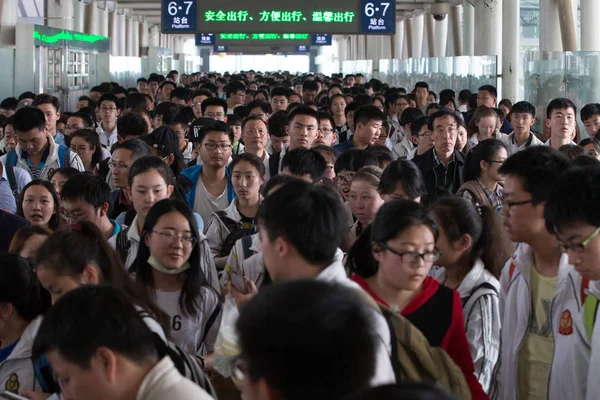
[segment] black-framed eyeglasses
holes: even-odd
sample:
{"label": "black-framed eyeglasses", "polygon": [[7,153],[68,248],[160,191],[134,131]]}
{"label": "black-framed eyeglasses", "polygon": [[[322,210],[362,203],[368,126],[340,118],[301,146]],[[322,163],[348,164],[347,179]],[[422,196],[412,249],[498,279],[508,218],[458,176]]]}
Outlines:
{"label": "black-framed eyeglasses", "polygon": [[176,235],[171,233],[155,231],[151,232],[160,235],[163,244],[167,245],[171,245],[177,241],[181,241],[182,245],[185,247],[194,247],[197,242],[197,238],[191,235],[192,234]]}
{"label": "black-framed eyeglasses", "polygon": [[418,262],[420,258],[425,262],[434,262],[438,260],[440,256],[440,253],[438,249],[422,253],[414,252],[400,252],[395,250],[391,248],[386,244],[378,241],[378,245],[382,248],[392,253],[401,257],[401,261],[406,264],[410,264]]}
{"label": "black-framed eyeglasses", "polygon": [[533,199],[531,199],[529,200],[517,202],[509,202],[505,201],[504,204],[505,207],[510,211],[513,207],[518,206],[529,204],[533,203]]}
{"label": "black-framed eyeglasses", "polygon": [[583,253],[588,245],[594,238],[600,234],[600,226],[595,231],[590,234],[584,241],[580,243],[560,244],[556,248],[562,253],[566,253],[570,251],[576,253]]}

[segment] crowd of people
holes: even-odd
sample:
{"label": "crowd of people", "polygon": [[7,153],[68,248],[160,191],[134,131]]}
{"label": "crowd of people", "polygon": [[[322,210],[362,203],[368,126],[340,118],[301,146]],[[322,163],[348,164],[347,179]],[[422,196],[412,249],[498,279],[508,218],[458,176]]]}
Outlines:
{"label": "crowd of people", "polygon": [[600,135],[600,104],[588,104],[580,110],[566,97],[550,100],[542,115],[530,102],[497,98],[496,87],[487,84],[476,91],[444,89],[437,93],[424,81],[407,91],[358,75],[293,75],[289,73],[180,74],[172,70],[166,77],[153,74],[127,89],[112,81],[91,88],[89,95],[78,99],[76,110],[63,110],[57,97],[27,92],[0,103],[0,389],[30,399],[275,399],[302,400],[403,399],[594,400],[600,398],[600,382],[593,371],[600,365],[600,330],[594,330],[600,298],[600,210]]}

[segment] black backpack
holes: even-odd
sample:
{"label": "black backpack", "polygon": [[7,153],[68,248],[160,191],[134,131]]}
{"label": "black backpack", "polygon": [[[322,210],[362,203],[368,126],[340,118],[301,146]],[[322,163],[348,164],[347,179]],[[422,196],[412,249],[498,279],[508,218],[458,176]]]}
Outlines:
{"label": "black backpack", "polygon": [[215,213],[219,219],[223,222],[229,231],[229,233],[224,242],[218,257],[225,257],[229,255],[236,242],[240,239],[255,234],[257,231],[256,225],[252,228],[245,228],[242,223],[235,221],[228,217],[226,211],[219,211]]}

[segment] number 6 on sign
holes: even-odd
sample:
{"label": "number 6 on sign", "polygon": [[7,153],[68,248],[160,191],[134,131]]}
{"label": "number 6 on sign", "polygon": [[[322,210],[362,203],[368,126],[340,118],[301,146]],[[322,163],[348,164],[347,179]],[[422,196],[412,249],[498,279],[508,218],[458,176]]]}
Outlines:
{"label": "number 6 on sign", "polygon": [[364,10],[367,17],[371,17],[374,15],[375,11],[374,4],[372,3],[367,3]]}
{"label": "number 6 on sign", "polygon": [[175,2],[170,2],[168,6],[168,10],[169,14],[173,16],[177,14],[178,9],[177,8],[177,3]]}

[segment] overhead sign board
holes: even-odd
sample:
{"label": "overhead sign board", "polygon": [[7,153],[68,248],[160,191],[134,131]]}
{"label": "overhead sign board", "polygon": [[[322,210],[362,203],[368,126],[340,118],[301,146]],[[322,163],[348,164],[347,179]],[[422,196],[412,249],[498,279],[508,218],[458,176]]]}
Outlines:
{"label": "overhead sign board", "polygon": [[197,27],[196,21],[197,13],[197,0],[162,0],[162,8],[161,12],[162,18],[162,32],[165,33],[188,32],[197,33]]}
{"label": "overhead sign board", "polygon": [[310,51],[310,47],[306,45],[300,45],[296,46],[296,52],[301,53],[308,53]]}
{"label": "overhead sign board", "polygon": [[252,33],[272,32],[279,33],[302,31],[307,33],[354,34],[395,34],[395,0],[329,0],[325,2],[321,0],[305,0],[296,4],[274,0],[249,1],[245,0],[222,0],[218,2],[198,2],[194,0],[162,0],[162,31],[168,33],[230,32],[234,31]]}
{"label": "overhead sign board", "polygon": [[332,45],[332,35],[330,34],[313,34],[311,43],[312,45],[321,46],[327,46]]}
{"label": "overhead sign board", "polygon": [[228,52],[228,46],[222,45],[218,45],[214,46],[214,52]]}
{"label": "overhead sign board", "polygon": [[215,34],[210,33],[208,34],[196,34],[195,37],[195,45],[198,46],[206,46],[215,45],[216,43],[216,38]]}

